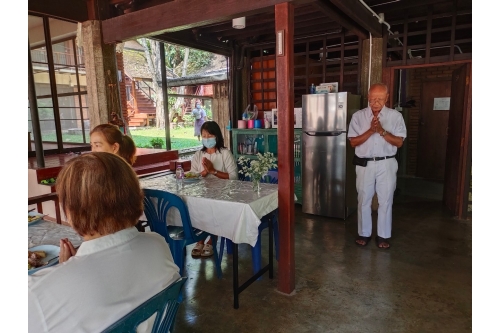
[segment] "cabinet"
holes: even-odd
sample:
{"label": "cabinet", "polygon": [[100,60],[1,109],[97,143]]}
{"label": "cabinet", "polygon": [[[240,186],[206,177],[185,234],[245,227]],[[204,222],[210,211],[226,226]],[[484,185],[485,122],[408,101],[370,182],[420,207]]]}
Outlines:
{"label": "cabinet", "polygon": [[[260,153],[271,152],[279,160],[277,133],[277,129],[232,129],[232,152],[236,160],[241,156],[251,159],[257,159],[257,154]],[[300,205],[302,203],[301,162],[301,143],[302,129],[294,129],[294,136],[293,154],[294,158],[294,191],[297,197],[297,201]]]}

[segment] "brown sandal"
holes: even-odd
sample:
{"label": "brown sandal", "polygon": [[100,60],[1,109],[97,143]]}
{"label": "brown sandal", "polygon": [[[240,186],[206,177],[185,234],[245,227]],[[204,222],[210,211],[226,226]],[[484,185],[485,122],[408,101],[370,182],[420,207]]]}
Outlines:
{"label": "brown sandal", "polygon": [[213,248],[211,244],[205,244],[201,252],[201,257],[203,258],[207,258],[212,256],[213,254]]}
{"label": "brown sandal", "polygon": [[[390,249],[391,246],[388,240],[388,239],[377,236],[376,238],[377,248],[385,250]],[[384,243],[385,243],[389,246],[386,247],[380,246]]]}
{"label": "brown sandal", "polygon": [[[369,241],[370,243],[371,237],[359,236],[355,239],[355,241],[356,245],[364,247],[364,246],[368,245]],[[357,242],[359,241],[364,241],[365,243],[366,244],[361,244]]]}
{"label": "brown sandal", "polygon": [[202,249],[203,251],[204,244],[197,243],[192,250],[191,254],[193,258],[199,258],[201,255]]}

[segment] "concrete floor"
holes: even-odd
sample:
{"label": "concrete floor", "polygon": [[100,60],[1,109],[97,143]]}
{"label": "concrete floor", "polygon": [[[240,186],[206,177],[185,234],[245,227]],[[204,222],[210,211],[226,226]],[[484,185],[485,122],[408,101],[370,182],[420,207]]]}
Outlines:
{"label": "concrete floor", "polygon": [[[185,299],[178,312],[174,332],[407,332],[472,332],[472,222],[452,219],[441,203],[442,184],[406,178],[398,180],[398,189],[393,208],[393,232],[390,250],[379,250],[373,239],[367,247],[357,247],[353,241],[357,235],[357,218],[355,213],[345,221],[303,214],[300,205],[296,205],[295,225],[296,289],[290,296],[277,292],[277,268],[275,268],[275,279],[271,280],[266,276],[253,284],[240,295],[240,309],[233,310],[232,283],[232,257],[225,254],[222,265],[223,271],[222,281],[216,278],[212,259],[192,259],[189,254],[184,275],[189,277],[185,287]],[[240,245],[240,281],[251,275],[251,254],[249,245]],[[267,229],[263,234],[262,253],[267,253]]]}

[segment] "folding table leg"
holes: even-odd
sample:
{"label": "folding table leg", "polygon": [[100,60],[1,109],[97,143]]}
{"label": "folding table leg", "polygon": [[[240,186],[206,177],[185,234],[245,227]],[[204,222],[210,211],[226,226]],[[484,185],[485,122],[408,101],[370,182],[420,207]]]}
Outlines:
{"label": "folding table leg", "polygon": [[239,291],[238,292],[239,287],[238,276],[238,244],[233,242],[233,284],[234,304],[234,309],[238,309],[239,307],[239,301],[238,297]]}
{"label": "folding table leg", "polygon": [[269,278],[272,279],[273,279],[273,260],[274,262],[273,253],[273,223],[272,218],[269,222],[269,267]]}

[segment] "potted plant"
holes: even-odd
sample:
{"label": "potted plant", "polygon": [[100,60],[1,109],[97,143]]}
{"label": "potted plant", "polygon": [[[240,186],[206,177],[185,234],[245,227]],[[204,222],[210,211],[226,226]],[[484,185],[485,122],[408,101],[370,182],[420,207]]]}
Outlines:
{"label": "potted plant", "polygon": [[164,143],[163,139],[159,138],[154,138],[150,140],[150,142],[153,148],[161,149],[162,148]]}
{"label": "potted plant", "polygon": [[259,153],[257,154],[258,160],[251,160],[245,157],[241,156],[238,159],[238,163],[241,167],[239,173],[251,178],[253,190],[256,192],[260,192],[260,182],[263,176],[267,174],[269,170],[277,167],[277,161],[272,152],[267,152],[263,154]]}

